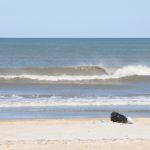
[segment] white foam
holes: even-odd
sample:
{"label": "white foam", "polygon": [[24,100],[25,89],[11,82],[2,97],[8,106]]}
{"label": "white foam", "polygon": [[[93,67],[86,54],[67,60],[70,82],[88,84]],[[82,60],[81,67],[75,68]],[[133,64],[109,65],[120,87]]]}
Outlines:
{"label": "white foam", "polygon": [[25,98],[20,96],[14,95],[12,97],[0,98],[0,107],[27,107],[40,106],[38,107],[45,106],[110,106],[115,105],[113,106],[130,105],[150,105],[150,97],[144,97],[140,96],[136,97],[83,97],[85,98],[79,97],[74,97],[70,98],[57,96],[53,96],[45,98],[46,97],[40,97],[34,98],[36,97],[30,98]]}
{"label": "white foam", "polygon": [[129,76],[134,75],[146,76],[150,75],[150,67],[139,65],[135,65],[137,66],[128,66],[118,69],[115,73],[115,75]]}

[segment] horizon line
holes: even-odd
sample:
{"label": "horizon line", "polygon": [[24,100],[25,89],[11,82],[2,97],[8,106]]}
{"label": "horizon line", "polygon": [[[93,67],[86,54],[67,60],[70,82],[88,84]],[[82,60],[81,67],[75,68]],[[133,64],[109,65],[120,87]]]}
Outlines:
{"label": "horizon line", "polygon": [[24,39],[23,38],[37,39],[35,38],[40,39],[146,39],[150,38],[150,37],[0,37],[0,39],[4,38],[2,39],[7,38],[14,38],[15,39],[20,38]]}

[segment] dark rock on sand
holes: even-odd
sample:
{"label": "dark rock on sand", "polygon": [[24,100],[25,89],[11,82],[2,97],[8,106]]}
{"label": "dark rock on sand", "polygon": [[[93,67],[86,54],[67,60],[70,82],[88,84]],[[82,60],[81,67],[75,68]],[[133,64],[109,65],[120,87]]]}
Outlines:
{"label": "dark rock on sand", "polygon": [[121,114],[116,112],[112,112],[111,115],[111,121],[113,122],[124,123],[128,123],[128,121],[127,117]]}

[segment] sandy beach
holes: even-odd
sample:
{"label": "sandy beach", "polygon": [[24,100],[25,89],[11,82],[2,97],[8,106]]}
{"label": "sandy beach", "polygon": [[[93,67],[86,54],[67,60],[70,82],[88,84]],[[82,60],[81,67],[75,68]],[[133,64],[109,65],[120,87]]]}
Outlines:
{"label": "sandy beach", "polygon": [[121,149],[123,150],[127,149],[130,150],[134,149],[139,150],[150,150],[150,118],[134,118],[134,124],[129,124],[113,123],[108,120],[110,119],[103,119],[76,119],[42,120],[27,120],[5,121],[0,121],[0,150],[34,150],[32,149],[41,150],[47,150],[51,149],[56,150],[94,150],[92,149],[99,150],[99,149],[108,150],[114,149],[117,150]]}

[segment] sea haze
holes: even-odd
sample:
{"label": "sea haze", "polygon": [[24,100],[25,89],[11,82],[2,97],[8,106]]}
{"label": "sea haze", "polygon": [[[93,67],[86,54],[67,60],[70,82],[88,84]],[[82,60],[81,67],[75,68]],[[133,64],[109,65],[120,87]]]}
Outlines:
{"label": "sea haze", "polygon": [[27,119],[56,118],[89,117],[100,117],[109,116],[111,111],[119,111],[131,116],[150,116],[150,45],[150,39],[17,39],[1,38],[0,41],[0,119]]}

